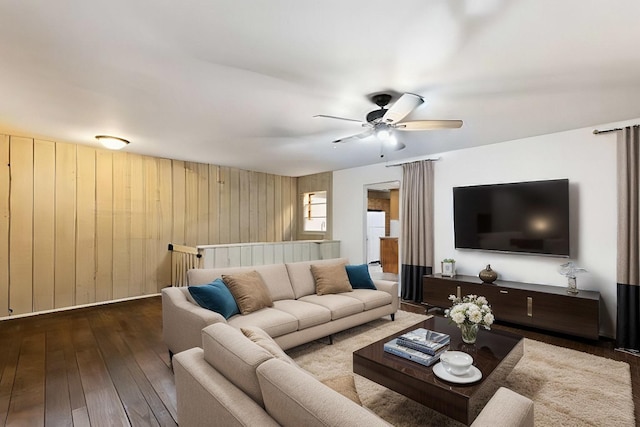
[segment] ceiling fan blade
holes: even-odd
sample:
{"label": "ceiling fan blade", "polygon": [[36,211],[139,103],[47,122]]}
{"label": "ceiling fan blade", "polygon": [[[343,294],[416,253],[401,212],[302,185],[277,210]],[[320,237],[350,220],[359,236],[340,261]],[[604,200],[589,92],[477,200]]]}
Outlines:
{"label": "ceiling fan blade", "polygon": [[374,132],[373,128],[359,134],[354,135],[342,138],[332,141],[334,143],[343,143],[348,141],[352,139],[362,139],[372,135]]}
{"label": "ceiling fan blade", "polygon": [[346,118],[328,115],[315,115],[312,117],[317,118],[315,117],[323,118],[327,118],[340,120],[347,121],[355,122],[359,123],[364,124],[364,122],[360,120]]}
{"label": "ceiling fan blade", "polygon": [[415,121],[410,121],[398,123],[394,126],[395,129],[405,131],[433,130],[442,129],[449,129],[460,128],[463,124],[463,120],[419,120]]}
{"label": "ceiling fan blade", "polygon": [[414,110],[417,106],[421,105],[424,101],[422,97],[418,95],[407,93],[405,93],[393,104],[383,116],[382,121],[389,124],[397,123]]}

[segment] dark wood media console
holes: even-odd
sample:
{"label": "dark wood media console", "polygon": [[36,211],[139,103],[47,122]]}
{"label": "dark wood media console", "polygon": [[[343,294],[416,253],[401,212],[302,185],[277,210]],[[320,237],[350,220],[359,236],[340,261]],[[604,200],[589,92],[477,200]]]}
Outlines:
{"label": "dark wood media console", "polygon": [[478,277],[461,275],[446,278],[439,275],[428,275],[423,277],[423,302],[430,306],[449,308],[452,302],[448,299],[449,295],[462,296],[472,294],[485,296],[491,305],[494,316],[498,320],[586,338],[595,340],[599,339],[599,318],[600,292],[580,290],[578,294],[572,295],[567,293],[565,288],[561,287],[498,280],[491,284],[483,283]]}

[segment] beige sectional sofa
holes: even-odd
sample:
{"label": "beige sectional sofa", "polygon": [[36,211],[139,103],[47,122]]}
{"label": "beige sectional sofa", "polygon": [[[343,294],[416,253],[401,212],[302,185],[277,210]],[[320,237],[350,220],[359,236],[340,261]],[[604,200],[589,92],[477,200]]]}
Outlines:
{"label": "beige sectional sofa", "polygon": [[170,287],[162,290],[163,317],[163,338],[172,354],[202,345],[201,330],[207,326],[218,322],[227,323],[237,328],[245,326],[256,326],[262,328],[285,350],[373,320],[386,315],[393,317],[398,308],[398,283],[385,280],[373,280],[377,290],[359,289],[337,294],[317,295],[310,265],[348,264],[345,258],[245,267],[202,269],[189,270],[187,276],[189,285],[207,284],[223,275],[231,275],[255,270],[259,273],[270,294],[274,305],[248,314],[239,314],[226,319],[221,315],[201,307],[194,301],[186,287]]}
{"label": "beige sectional sofa", "polygon": [[[373,427],[390,425],[372,412],[333,390],[299,367],[285,355],[280,356],[271,343],[259,345],[245,336],[240,330],[220,322],[205,328],[202,332],[202,348],[193,348],[175,355],[174,366],[176,385],[178,421],[180,425],[193,427],[214,425],[235,426],[351,426]],[[529,399],[502,387],[491,399],[473,423],[473,427],[533,427],[533,403]]]}

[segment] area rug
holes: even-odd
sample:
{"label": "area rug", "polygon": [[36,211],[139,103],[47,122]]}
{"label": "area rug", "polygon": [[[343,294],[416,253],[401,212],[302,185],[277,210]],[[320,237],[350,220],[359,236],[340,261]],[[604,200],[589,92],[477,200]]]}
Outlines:
{"label": "area rug", "polygon": [[[505,386],[534,400],[535,426],[635,426],[634,410],[629,364],[547,344],[525,338],[523,357],[507,378]],[[426,316],[400,311],[396,315],[396,320],[382,319],[336,334],[331,345],[326,341],[316,341],[287,351],[300,366],[321,379],[325,379],[352,372],[352,352],[358,349],[423,320]],[[364,406],[395,426],[461,426],[462,424],[362,377],[355,375],[357,389]]]}

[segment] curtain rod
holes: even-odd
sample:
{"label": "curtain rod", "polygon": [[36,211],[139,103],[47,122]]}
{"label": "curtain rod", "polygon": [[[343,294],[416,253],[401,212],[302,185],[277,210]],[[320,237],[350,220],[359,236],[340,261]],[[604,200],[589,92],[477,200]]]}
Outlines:
{"label": "curtain rod", "polygon": [[600,134],[607,133],[624,130],[621,128],[612,128],[614,129],[601,130],[595,129],[593,130],[593,134]]}
{"label": "curtain rod", "polygon": [[[622,128],[613,128],[611,129],[601,130],[595,129],[593,130],[593,134],[600,134],[613,132],[617,131],[621,131],[624,129]],[[640,125],[636,124],[635,125],[631,125],[631,126],[636,127],[640,126]]]}
{"label": "curtain rod", "polygon": [[388,165],[385,165],[385,167],[397,167],[402,166],[405,164],[407,164],[415,162],[424,160],[429,161],[438,161],[442,158],[439,157],[438,158],[428,159],[416,160],[399,163],[392,164]]}

